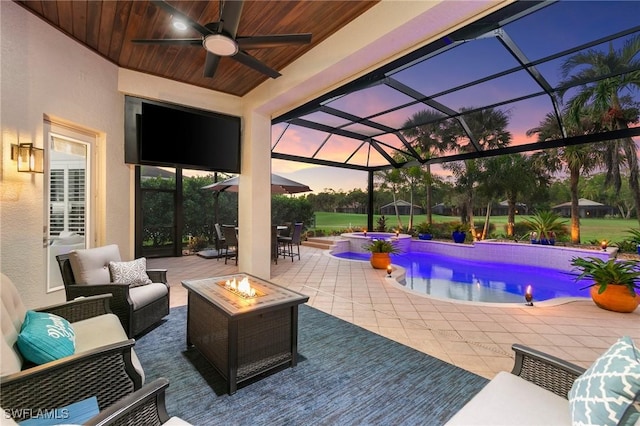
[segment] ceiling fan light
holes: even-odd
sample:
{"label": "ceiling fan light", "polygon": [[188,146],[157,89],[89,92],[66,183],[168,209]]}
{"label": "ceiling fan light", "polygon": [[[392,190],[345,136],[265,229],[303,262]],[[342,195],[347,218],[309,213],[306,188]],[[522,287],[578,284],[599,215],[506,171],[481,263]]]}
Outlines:
{"label": "ceiling fan light", "polygon": [[232,39],[222,34],[213,34],[205,37],[203,44],[206,50],[214,54],[221,56],[230,56],[235,55],[238,51],[238,46],[236,42]]}
{"label": "ceiling fan light", "polygon": [[187,28],[187,24],[180,20],[174,20],[173,23],[173,27],[178,30],[183,31],[185,31]]}

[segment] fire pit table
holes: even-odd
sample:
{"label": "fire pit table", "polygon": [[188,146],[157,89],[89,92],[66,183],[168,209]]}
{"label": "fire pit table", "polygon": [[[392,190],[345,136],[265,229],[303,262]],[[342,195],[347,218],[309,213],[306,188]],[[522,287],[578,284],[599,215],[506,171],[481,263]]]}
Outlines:
{"label": "fire pit table", "polygon": [[270,370],[288,364],[291,368],[297,364],[297,353],[298,305],[308,301],[309,297],[245,273],[196,280],[183,281],[182,285],[188,290],[187,345],[193,346],[211,363],[227,382],[229,395],[236,392],[238,384]]}

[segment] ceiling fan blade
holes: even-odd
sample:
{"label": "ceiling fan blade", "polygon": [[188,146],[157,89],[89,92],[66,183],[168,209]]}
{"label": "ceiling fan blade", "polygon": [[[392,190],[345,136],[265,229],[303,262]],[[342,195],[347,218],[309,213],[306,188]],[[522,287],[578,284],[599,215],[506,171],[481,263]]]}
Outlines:
{"label": "ceiling fan blade", "polygon": [[237,32],[242,11],[244,4],[244,0],[226,0],[223,5],[221,15],[220,21],[222,22],[222,27],[223,31],[230,35],[230,37],[235,39]]}
{"label": "ceiling fan blade", "polygon": [[209,78],[213,77],[220,61],[220,57],[210,52],[207,52],[204,69],[204,74],[203,72],[204,77],[209,77]]}
{"label": "ceiling fan blade", "polygon": [[135,39],[131,40],[132,43],[143,44],[154,44],[177,45],[189,45],[202,46],[202,38],[187,38],[183,39]]}
{"label": "ceiling fan blade", "polygon": [[274,79],[282,75],[279,72],[269,67],[265,64],[252,56],[244,52],[240,51],[231,58],[241,63]]}
{"label": "ceiling fan blade", "polygon": [[200,33],[204,36],[212,33],[212,31],[193,20],[166,2],[161,0],[150,0],[153,4],[164,10],[175,18],[182,20],[191,27]]}
{"label": "ceiling fan blade", "polygon": [[308,33],[302,34],[293,34],[271,35],[265,35],[242,37],[237,37],[236,40],[241,49],[251,49],[275,47],[298,44],[307,44],[311,42],[312,34]]}

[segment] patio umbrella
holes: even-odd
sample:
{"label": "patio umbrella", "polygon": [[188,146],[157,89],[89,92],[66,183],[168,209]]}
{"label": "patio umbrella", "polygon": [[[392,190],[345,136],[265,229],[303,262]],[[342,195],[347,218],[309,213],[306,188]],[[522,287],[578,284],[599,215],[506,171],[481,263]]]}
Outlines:
{"label": "patio umbrella", "polygon": [[[285,178],[275,174],[271,174],[272,193],[277,194],[292,194],[312,191],[307,185]],[[202,187],[201,189],[210,190],[220,192],[226,191],[237,192],[238,190],[239,177],[235,177],[229,179]]]}

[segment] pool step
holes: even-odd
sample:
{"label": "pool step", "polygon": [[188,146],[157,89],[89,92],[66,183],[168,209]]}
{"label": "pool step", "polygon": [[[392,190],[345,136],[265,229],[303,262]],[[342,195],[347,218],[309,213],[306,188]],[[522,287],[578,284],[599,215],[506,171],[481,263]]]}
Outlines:
{"label": "pool step", "polygon": [[305,246],[312,247],[325,250],[332,248],[334,241],[333,239],[329,239],[321,237],[309,237],[306,241],[302,241],[301,245]]}

